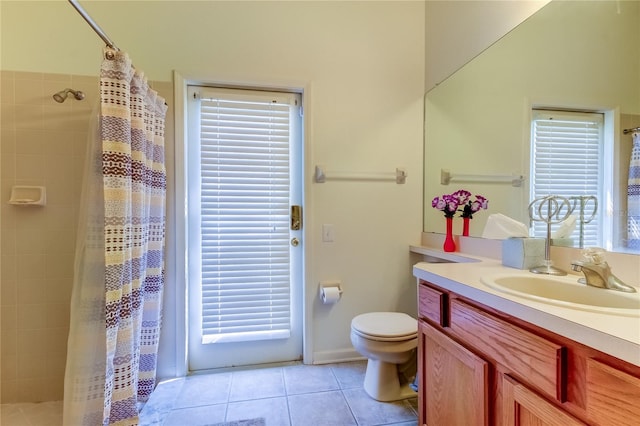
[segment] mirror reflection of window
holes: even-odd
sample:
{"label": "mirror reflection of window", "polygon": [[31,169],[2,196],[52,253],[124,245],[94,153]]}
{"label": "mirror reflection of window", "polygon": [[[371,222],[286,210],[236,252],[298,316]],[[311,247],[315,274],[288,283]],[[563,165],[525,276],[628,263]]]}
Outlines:
{"label": "mirror reflection of window", "polygon": [[[600,213],[603,198],[604,114],[591,112],[564,111],[541,109],[534,109],[532,115],[531,132],[531,185],[530,192],[532,200],[551,195],[563,197],[569,201],[573,216],[564,221],[550,225],[555,245],[578,247],[602,246],[603,238],[602,231],[604,216]],[[547,226],[545,222],[535,220],[532,224],[532,234],[537,237],[547,237]],[[574,220],[576,225],[572,226]]]}

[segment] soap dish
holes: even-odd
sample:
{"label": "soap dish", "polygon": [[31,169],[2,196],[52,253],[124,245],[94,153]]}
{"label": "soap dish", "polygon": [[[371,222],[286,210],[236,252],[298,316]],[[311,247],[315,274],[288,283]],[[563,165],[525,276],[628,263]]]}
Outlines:
{"label": "soap dish", "polygon": [[46,205],[46,188],[43,186],[13,186],[12,189],[9,204],[16,205],[27,205],[42,206]]}

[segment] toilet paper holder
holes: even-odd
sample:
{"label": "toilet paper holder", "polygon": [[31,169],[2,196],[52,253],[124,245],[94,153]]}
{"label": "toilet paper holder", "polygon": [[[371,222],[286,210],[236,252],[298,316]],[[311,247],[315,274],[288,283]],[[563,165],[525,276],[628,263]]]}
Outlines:
{"label": "toilet paper holder", "polygon": [[322,291],[323,288],[336,287],[337,287],[340,293],[342,294],[342,292],[341,281],[324,281],[319,283],[319,291]]}
{"label": "toilet paper holder", "polygon": [[340,299],[343,292],[340,281],[325,281],[320,283],[319,288],[319,297],[323,304],[331,304],[335,303]]}

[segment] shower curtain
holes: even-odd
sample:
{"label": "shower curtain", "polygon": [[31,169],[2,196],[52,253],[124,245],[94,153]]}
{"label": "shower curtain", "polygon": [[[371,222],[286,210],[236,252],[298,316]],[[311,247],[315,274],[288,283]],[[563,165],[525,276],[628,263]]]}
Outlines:
{"label": "shower curtain", "polygon": [[147,400],[155,385],[155,375],[164,274],[164,246],[166,175],[164,161],[164,119],[167,108],[163,99],[150,89],[144,75],[135,69],[126,53],[107,48],[104,52],[100,80],[100,116],[87,154],[77,241],[64,398],[63,425],[138,425],[138,403]]}
{"label": "shower curtain", "polygon": [[630,163],[628,182],[628,202],[627,206],[628,212],[628,218],[627,247],[631,249],[640,251],[640,133],[636,132],[633,135],[633,144]]}

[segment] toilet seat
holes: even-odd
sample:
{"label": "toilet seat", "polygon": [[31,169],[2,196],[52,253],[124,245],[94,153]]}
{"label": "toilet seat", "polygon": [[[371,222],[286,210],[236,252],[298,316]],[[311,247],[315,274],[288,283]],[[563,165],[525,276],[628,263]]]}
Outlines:
{"label": "toilet seat", "polygon": [[356,334],[368,339],[378,341],[388,341],[388,342],[409,340],[417,337],[417,320],[404,313],[390,312],[372,312],[359,315],[353,318],[351,325],[352,331]]}

